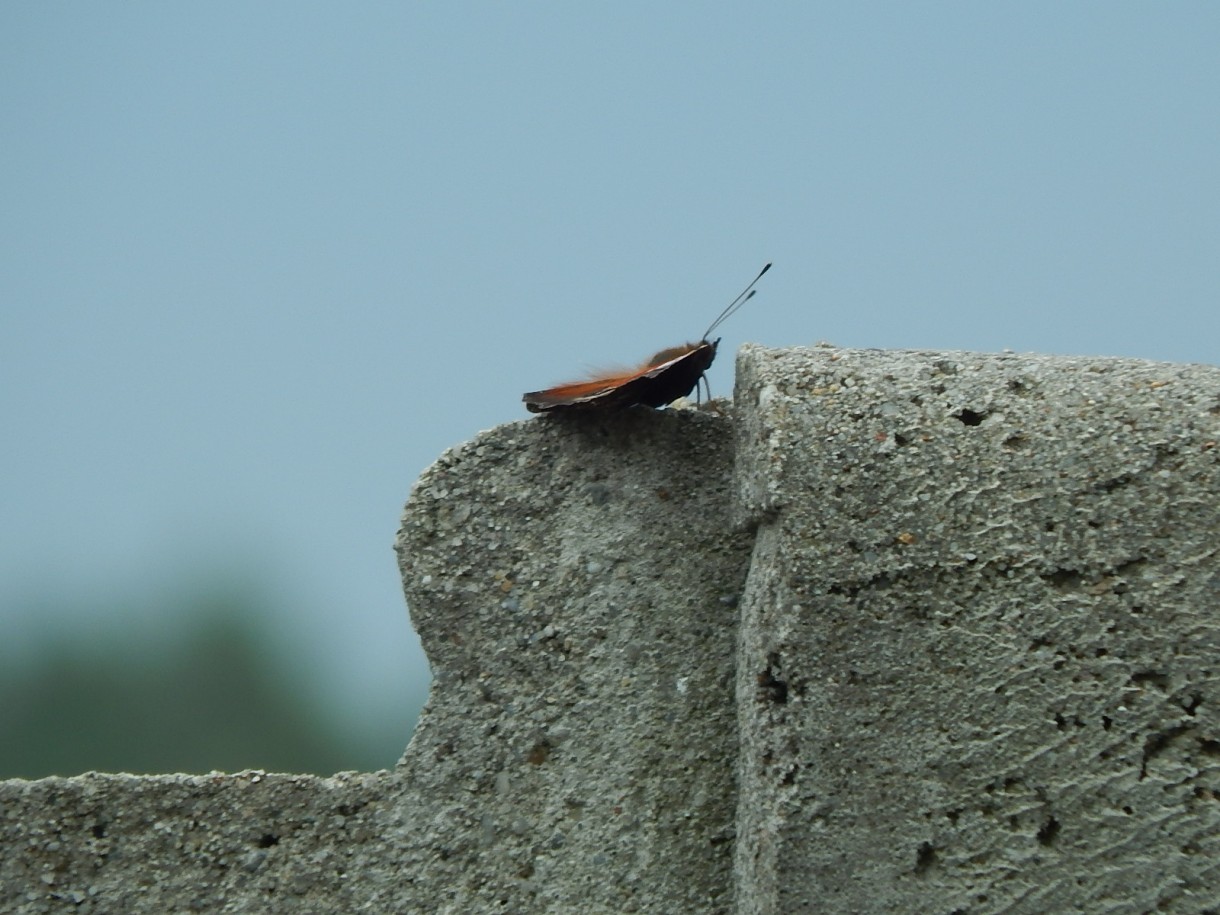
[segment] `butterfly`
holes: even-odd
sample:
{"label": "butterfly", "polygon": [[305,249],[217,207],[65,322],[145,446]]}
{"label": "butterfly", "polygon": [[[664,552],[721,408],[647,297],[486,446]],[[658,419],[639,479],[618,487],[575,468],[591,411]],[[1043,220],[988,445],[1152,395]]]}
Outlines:
{"label": "butterfly", "polygon": [[621,409],[638,405],[659,408],[688,395],[695,389],[714,360],[720,339],[707,340],[711,333],[755,294],[755,285],[770,268],[772,263],[767,263],[753,280],[720,314],[707,329],[699,342],[672,347],[658,352],[638,368],[558,385],[544,390],[525,393],[522,398],[528,411],[536,413]]}

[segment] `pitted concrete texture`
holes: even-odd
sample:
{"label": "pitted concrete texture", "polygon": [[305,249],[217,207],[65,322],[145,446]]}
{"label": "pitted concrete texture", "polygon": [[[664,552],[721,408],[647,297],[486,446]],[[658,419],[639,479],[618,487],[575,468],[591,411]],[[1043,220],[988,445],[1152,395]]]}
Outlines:
{"label": "pitted concrete texture", "polygon": [[1220,899],[1220,370],[1126,360],[978,354],[746,348],[738,362],[739,512],[757,526],[757,545],[742,609],[738,678],[742,754],[736,863],[740,912],[836,912],[1217,912]]}
{"label": "pitted concrete texture", "polygon": [[697,412],[634,410],[605,416],[562,416],[506,427],[446,456],[424,475],[413,492],[398,545],[408,599],[433,668],[434,692],[403,762],[417,785],[416,798],[432,824],[439,856],[428,864],[429,877],[448,890],[456,912],[728,912],[730,904],[737,745],[733,666],[738,596],[746,575],[752,539],[729,528],[733,439],[729,419]]}
{"label": "pitted concrete texture", "polygon": [[393,902],[402,898],[399,856],[404,850],[382,840],[387,830],[404,829],[398,780],[386,772],[321,778],[249,772],[234,774],[144,776],[88,774],[83,776],[0,783],[0,913],[84,913],[351,912],[374,900],[379,911],[394,911]]}
{"label": "pitted concrete texture", "polygon": [[1220,913],[1220,369],[1108,359],[747,347],[740,356],[733,414],[686,410],[550,417],[505,425],[447,453],[415,484],[396,543],[412,617],[434,669],[433,692],[410,745],[394,772],[315,777],[253,773],[144,777],[100,775],[0,783],[0,913],[331,912],[966,913],[1119,912]]}
{"label": "pitted concrete texture", "polygon": [[737,606],[752,540],[729,524],[733,437],[729,419],[700,411],[637,411],[605,416],[531,420],[498,428],[446,454],[417,482],[405,512],[398,547],[412,617],[434,670],[433,692],[411,743],[396,772],[321,778],[261,774],[156,777],[92,776],[0,784],[0,912],[156,913],[177,912],[726,912],[730,910],[736,743],[733,667]]}

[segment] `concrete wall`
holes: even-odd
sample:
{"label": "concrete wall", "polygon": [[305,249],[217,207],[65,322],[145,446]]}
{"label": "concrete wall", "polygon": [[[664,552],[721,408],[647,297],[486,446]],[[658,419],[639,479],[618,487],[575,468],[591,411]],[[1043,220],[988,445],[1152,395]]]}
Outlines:
{"label": "concrete wall", "polygon": [[747,350],[738,367],[738,510],[759,527],[741,621],[737,679],[742,751],[736,860],[742,912],[1200,912],[1220,907],[1220,370],[1114,360],[936,353]]}
{"label": "concrete wall", "polygon": [[1121,360],[747,347],[740,356],[734,415],[681,411],[529,420],[497,428],[445,454],[415,485],[397,542],[406,593],[435,674],[432,695],[411,744],[395,771],[321,778],[253,773],[144,777],[101,775],[0,784],[0,912],[28,912],[994,912],[1103,911],[1220,912],[1220,369]]}

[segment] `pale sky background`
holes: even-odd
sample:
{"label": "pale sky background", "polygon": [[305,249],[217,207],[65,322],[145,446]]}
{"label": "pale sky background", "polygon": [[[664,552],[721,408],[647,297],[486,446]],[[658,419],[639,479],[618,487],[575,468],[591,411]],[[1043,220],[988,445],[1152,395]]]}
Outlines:
{"label": "pale sky background", "polygon": [[[411,482],[445,449],[499,423],[526,419],[519,395],[604,364],[634,363],[661,348],[693,339],[769,258],[776,264],[749,305],[727,323],[712,390],[727,395],[739,343],[1038,351],[1215,363],[1220,320],[1220,3],[1059,2],[1007,3],[2,3],[0,18],[0,664],[54,626],[97,639],[134,623],[155,634],[181,626],[184,611],[157,602],[184,578],[224,575],[250,581],[281,609],[269,624],[307,688],[320,690],[355,720],[409,720],[422,700],[427,670],[407,617],[391,545]],[[110,595],[146,594],[156,617],[105,611]],[[48,607],[75,605],[72,619],[47,620]]]}

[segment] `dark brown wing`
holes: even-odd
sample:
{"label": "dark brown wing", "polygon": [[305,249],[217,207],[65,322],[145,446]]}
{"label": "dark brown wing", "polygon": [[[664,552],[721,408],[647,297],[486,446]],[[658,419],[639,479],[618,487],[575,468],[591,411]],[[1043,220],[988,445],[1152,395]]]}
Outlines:
{"label": "dark brown wing", "polygon": [[661,407],[689,394],[714,360],[719,339],[662,351],[641,369],[634,372],[560,385],[541,391],[525,393],[522,398],[528,410],[536,413],[569,410],[617,409],[640,405],[656,408]]}

